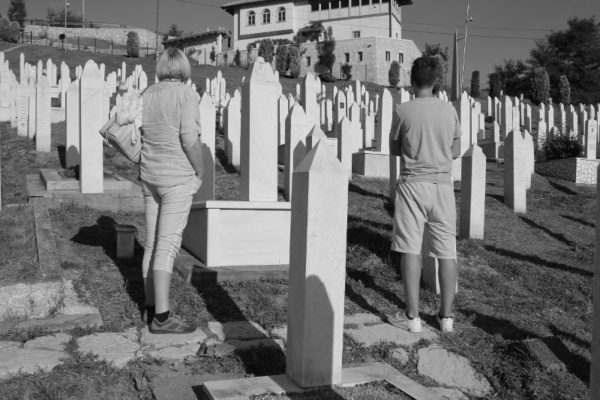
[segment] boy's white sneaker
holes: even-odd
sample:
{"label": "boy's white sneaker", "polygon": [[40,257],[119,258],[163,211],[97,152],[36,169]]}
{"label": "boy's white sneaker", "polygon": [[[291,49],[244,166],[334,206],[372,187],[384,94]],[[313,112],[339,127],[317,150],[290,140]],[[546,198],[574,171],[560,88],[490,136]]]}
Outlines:
{"label": "boy's white sneaker", "polygon": [[420,317],[418,316],[412,319],[408,318],[403,312],[399,312],[393,316],[387,317],[387,322],[394,327],[402,329],[407,330],[412,333],[418,333],[422,332],[422,325]]}
{"label": "boy's white sneaker", "polygon": [[443,318],[438,315],[440,314],[436,315],[436,316],[440,329],[441,332],[453,332],[453,317],[449,317]]}

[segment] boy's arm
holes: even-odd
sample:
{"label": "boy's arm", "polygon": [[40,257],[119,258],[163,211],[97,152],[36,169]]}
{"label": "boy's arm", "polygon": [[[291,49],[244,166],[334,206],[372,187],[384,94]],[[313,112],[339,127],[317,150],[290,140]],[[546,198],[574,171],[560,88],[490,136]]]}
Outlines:
{"label": "boy's arm", "polygon": [[400,125],[400,119],[397,110],[394,110],[391,128],[389,136],[389,147],[390,155],[395,156],[401,156],[401,148]]}
{"label": "boy's arm", "polygon": [[454,111],[455,125],[453,140],[451,148],[452,148],[452,155],[453,159],[456,159],[460,157],[462,149],[461,148],[461,142],[462,130],[456,111]]}

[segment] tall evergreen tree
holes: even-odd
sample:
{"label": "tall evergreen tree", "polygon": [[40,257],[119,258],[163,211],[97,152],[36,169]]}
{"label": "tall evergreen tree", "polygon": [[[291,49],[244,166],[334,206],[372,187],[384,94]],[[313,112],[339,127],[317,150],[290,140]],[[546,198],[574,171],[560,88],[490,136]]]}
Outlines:
{"label": "tall evergreen tree", "polygon": [[17,21],[22,29],[23,28],[25,20],[27,13],[24,0],[10,0],[10,4],[7,13],[8,18],[12,21]]}

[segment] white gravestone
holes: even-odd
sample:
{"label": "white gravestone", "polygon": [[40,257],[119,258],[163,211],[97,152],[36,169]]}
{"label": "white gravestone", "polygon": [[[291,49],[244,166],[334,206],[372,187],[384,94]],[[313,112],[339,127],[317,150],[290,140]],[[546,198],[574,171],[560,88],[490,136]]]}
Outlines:
{"label": "white gravestone", "polygon": [[586,123],[585,153],[586,158],[591,159],[596,159],[597,156],[598,126],[597,122],[594,120],[587,120]]}
{"label": "white gravestone", "polygon": [[384,154],[389,154],[389,138],[392,125],[393,109],[393,99],[389,90],[383,88],[383,93],[379,98],[379,102],[377,114],[377,120],[375,134],[376,150]]}
{"label": "white gravestone", "polygon": [[319,141],[323,141],[324,144],[327,144],[327,137],[319,126],[315,125],[310,132],[306,137],[305,141],[306,145],[306,154],[313,150],[312,149],[316,147],[316,145]]}
{"label": "white gravestone", "polygon": [[99,129],[106,123],[106,117],[102,112],[106,108],[105,104],[108,100],[105,96],[105,84],[97,64],[91,60],[86,62],[82,72],[79,85],[80,93],[79,97],[80,105],[80,187],[81,193],[103,193],[103,139],[99,134]]}
{"label": "white gravestone", "polygon": [[285,144],[286,130],[286,121],[289,111],[289,105],[288,98],[282,94],[278,100],[278,145],[281,145]]}
{"label": "white gravestone", "polygon": [[286,131],[284,157],[284,195],[286,199],[290,200],[292,195],[292,175],[295,168],[302,160],[306,153],[306,146],[305,141],[306,137],[315,124],[308,117],[300,105],[296,103],[290,112],[286,120]]}
{"label": "white gravestone", "polygon": [[335,135],[339,141],[337,141],[338,149],[337,156],[347,174],[350,180],[352,177],[352,158],[354,142],[354,137],[359,134],[355,125],[351,123],[345,116],[340,123],[335,126]]}
{"label": "white gravestone", "polygon": [[347,227],[348,195],[348,186],[345,172],[336,157],[328,152],[326,143],[320,141],[301,163],[294,173],[294,194],[291,207],[290,269],[288,305],[288,331],[286,353],[286,373],[295,383],[304,388],[322,386],[339,385],[342,381],[342,366]]}
{"label": "white gravestone", "polygon": [[28,85],[24,83],[18,84],[17,93],[17,130],[18,136],[23,137],[28,137],[29,110],[29,100],[30,90]]}
{"label": "white gravestone", "polygon": [[317,100],[317,95],[321,88],[321,84],[319,79],[312,72],[308,72],[302,82],[302,95],[301,100],[303,104],[307,118],[314,123],[320,123],[320,109]]}
{"label": "white gravestone", "polygon": [[31,140],[35,137],[36,131],[36,88],[34,80],[29,80],[29,102],[28,125],[28,136]]}
{"label": "white gravestone", "polygon": [[233,96],[228,103],[227,112],[226,132],[227,150],[227,156],[228,162],[236,168],[240,168],[240,157],[241,123],[241,95],[238,89],[236,89]]}
{"label": "white gravestone", "polygon": [[51,105],[50,82],[46,76],[42,76],[37,83],[36,98],[36,151],[41,152],[51,152],[51,120],[50,116],[51,110]]}
{"label": "white gravestone", "polygon": [[73,167],[79,164],[80,132],[80,116],[79,87],[76,81],[67,89],[66,98],[66,168]]}
{"label": "white gravestone", "polygon": [[334,125],[339,124],[346,115],[346,111],[347,105],[345,92],[339,90],[335,98],[335,103],[333,113],[334,111]]}
{"label": "white gravestone", "polygon": [[484,239],[485,202],[486,176],[486,158],[482,150],[477,144],[473,144],[462,157],[461,197],[459,233],[459,238],[478,239]]}
{"label": "white gravestone", "polygon": [[468,149],[471,143],[470,138],[471,133],[470,128],[471,123],[470,116],[470,110],[471,108],[468,95],[464,91],[460,97],[460,98],[456,100],[455,105],[459,119],[462,131],[461,136],[461,155]]}
{"label": "white gravestone", "polygon": [[278,180],[277,157],[278,144],[277,133],[277,118],[278,114],[277,103],[282,90],[278,77],[273,71],[269,63],[265,62],[262,57],[257,57],[251,68],[251,73],[242,86],[242,125],[241,148],[241,200],[246,201],[278,201]]}
{"label": "white gravestone", "polygon": [[216,123],[215,114],[216,116],[215,106],[209,94],[205,93],[200,100],[199,107],[200,128],[202,144],[202,152],[203,172],[202,183],[200,188],[194,197],[194,201],[207,201],[215,199],[215,159]]}
{"label": "white gravestone", "polygon": [[525,141],[520,132],[515,132],[511,131],[504,141],[504,198],[505,204],[511,208],[515,213],[526,213],[526,178],[529,173],[528,170],[526,155],[526,146]]}
{"label": "white gravestone", "polygon": [[[595,251],[593,271],[593,288],[592,332],[591,355],[590,388],[590,400],[595,400],[600,398],[600,207],[596,207],[595,216]],[[598,167],[597,174],[596,199],[596,203],[600,205],[600,167]]]}

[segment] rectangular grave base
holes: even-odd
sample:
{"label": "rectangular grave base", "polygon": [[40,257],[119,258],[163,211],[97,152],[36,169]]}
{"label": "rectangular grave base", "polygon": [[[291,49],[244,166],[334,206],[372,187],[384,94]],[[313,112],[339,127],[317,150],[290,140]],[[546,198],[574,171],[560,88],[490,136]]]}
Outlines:
{"label": "rectangular grave base", "polygon": [[389,179],[390,167],[389,154],[373,151],[365,151],[354,153],[352,159],[352,172],[368,178],[376,178]]}
{"label": "rectangular grave base", "polygon": [[211,268],[217,267],[272,266],[289,265],[291,206],[290,202],[253,202],[231,201],[205,201],[192,204],[187,226],[184,231],[182,245],[188,252],[202,261],[206,267]]}
{"label": "rectangular grave base", "polygon": [[[273,395],[309,392],[315,388],[307,389],[302,388],[285,375],[278,375],[274,376],[255,377],[205,382],[201,385],[205,393],[211,400],[232,400],[245,399],[266,394],[275,394]],[[389,365],[382,363],[374,363],[369,365],[343,369],[340,387],[352,387],[377,382],[387,382],[416,400],[442,400],[442,397],[425,387],[405,376]]]}
{"label": "rectangular grave base", "polygon": [[[52,169],[40,169],[40,176],[44,184],[47,191],[79,191],[79,181],[72,177],[66,177],[64,176],[56,170]],[[131,191],[134,184],[130,181],[116,174],[110,175],[105,174],[104,185],[104,192],[124,192]]]}

